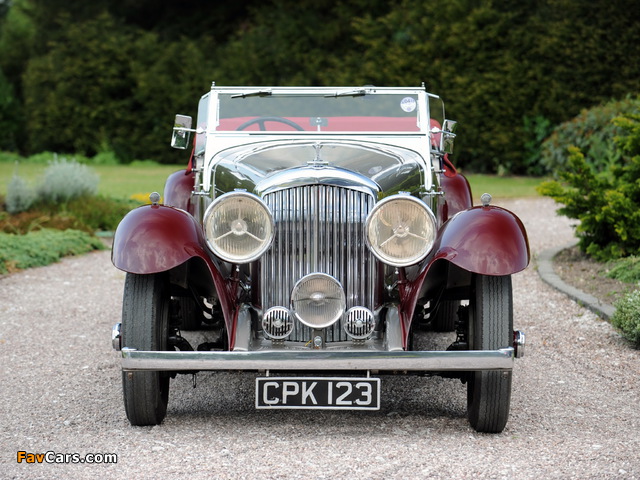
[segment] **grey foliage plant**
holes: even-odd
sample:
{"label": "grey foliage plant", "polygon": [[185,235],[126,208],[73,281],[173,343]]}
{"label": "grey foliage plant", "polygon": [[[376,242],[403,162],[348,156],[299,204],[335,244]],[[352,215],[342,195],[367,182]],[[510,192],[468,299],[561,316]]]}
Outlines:
{"label": "grey foliage plant", "polygon": [[7,188],[6,203],[6,209],[9,213],[14,214],[28,210],[35,202],[37,198],[36,193],[32,187],[28,185],[26,181],[19,176],[14,174]]}
{"label": "grey foliage plant", "polygon": [[97,191],[99,181],[99,177],[86,166],[75,161],[68,161],[63,158],[59,160],[55,160],[45,169],[42,181],[37,189],[37,193],[38,199],[44,203],[53,204],[61,204],[76,198],[95,195]]}

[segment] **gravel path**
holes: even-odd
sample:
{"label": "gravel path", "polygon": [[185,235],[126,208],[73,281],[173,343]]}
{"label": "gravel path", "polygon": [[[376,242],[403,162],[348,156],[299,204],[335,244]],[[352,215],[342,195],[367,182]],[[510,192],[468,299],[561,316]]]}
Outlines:
{"label": "gravel path", "polygon": [[[141,479],[172,478],[383,479],[438,478],[596,479],[607,478],[640,479],[640,352],[631,349],[606,323],[541,282],[533,266],[514,277],[515,327],[527,332],[526,357],[516,362],[510,420],[502,435],[477,434],[468,425],[466,417],[466,388],[454,379],[383,377],[383,410],[376,413],[257,412],[253,408],[254,374],[199,374],[197,389],[191,387],[191,377],[180,376],[173,382],[168,415],[161,427],[135,428],[128,425],[122,405],[118,357],[110,346],[110,328],[119,318],[124,275],[111,266],[108,251],[65,260],[61,263],[0,278],[0,463],[0,478],[130,478]],[[520,215],[529,230],[532,253],[571,241],[572,231],[566,218],[556,216],[550,199],[522,199],[502,203]],[[117,464],[17,463],[18,451],[36,454],[117,453]],[[49,454],[48,459],[59,459],[63,456]]]}

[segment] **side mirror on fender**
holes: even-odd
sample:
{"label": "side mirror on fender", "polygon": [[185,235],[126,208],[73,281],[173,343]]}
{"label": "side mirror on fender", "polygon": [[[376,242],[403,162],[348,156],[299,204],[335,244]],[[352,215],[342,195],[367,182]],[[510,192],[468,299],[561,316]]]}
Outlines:
{"label": "side mirror on fender", "polygon": [[194,131],[191,127],[192,125],[192,118],[189,116],[176,114],[172,135],[171,146],[174,148],[183,150],[188,148],[190,141],[190,133]]}

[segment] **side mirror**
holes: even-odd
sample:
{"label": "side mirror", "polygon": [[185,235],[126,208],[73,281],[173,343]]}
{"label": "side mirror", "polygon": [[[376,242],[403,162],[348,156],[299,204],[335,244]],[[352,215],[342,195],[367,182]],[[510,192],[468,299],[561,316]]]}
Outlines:
{"label": "side mirror", "polygon": [[444,119],[441,140],[441,149],[446,153],[453,154],[454,139],[456,135],[455,132],[457,126],[457,122],[452,120]]}
{"label": "side mirror", "polygon": [[191,130],[192,122],[192,117],[178,114],[176,115],[172,134],[171,146],[174,148],[183,150],[188,148],[190,143],[190,133],[195,130]]}

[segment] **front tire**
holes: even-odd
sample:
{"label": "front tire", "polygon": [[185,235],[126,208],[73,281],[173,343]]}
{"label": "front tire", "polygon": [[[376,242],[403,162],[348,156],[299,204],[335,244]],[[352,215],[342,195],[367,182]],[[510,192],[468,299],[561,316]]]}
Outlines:
{"label": "front tire", "polygon": [[[122,328],[122,346],[147,351],[159,351],[167,349],[167,345],[170,297],[168,293],[168,285],[163,274],[140,275],[128,273],[126,277],[123,299]],[[137,371],[133,372],[122,372],[123,391],[125,410],[130,423],[135,426],[156,425],[162,422],[166,414],[168,399],[170,377],[164,372]]]}
{"label": "front tire", "polygon": [[[474,350],[494,350],[510,346],[512,342],[513,328],[513,308],[511,276],[500,276],[474,275],[469,314],[469,338],[470,348]],[[467,389],[468,418],[471,425],[477,432],[492,433],[500,433],[506,425],[509,413],[512,381],[512,372],[492,371],[479,371],[470,373]]]}

